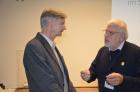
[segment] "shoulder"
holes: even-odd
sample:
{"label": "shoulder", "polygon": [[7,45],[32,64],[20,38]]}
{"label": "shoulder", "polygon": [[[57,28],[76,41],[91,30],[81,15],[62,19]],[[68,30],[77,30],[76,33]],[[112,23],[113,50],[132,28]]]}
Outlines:
{"label": "shoulder", "polygon": [[45,40],[38,32],[35,37],[29,41],[26,45],[26,47],[39,47],[37,48],[44,46],[41,44],[45,42]]}
{"label": "shoulder", "polygon": [[109,50],[109,48],[104,46],[100,48],[99,51],[100,52],[108,52]]}
{"label": "shoulder", "polygon": [[138,57],[139,59],[140,55],[140,47],[137,45],[129,42],[125,42],[123,49],[123,51],[122,52],[126,54],[124,55],[127,55],[129,57],[133,57],[137,58]]}
{"label": "shoulder", "polygon": [[125,42],[124,47],[125,47],[129,50],[136,51],[140,51],[140,47],[137,45],[133,43],[127,42]]}
{"label": "shoulder", "polygon": [[34,37],[34,38],[27,42],[27,43],[24,50],[25,53],[41,53],[45,51],[44,47],[40,40],[36,37]]}
{"label": "shoulder", "polygon": [[109,52],[109,48],[104,46],[100,48],[98,52],[98,56],[105,55]]}
{"label": "shoulder", "polygon": [[38,39],[34,38],[33,39],[28,42],[27,41],[26,48],[31,47],[40,47],[41,45],[40,41]]}

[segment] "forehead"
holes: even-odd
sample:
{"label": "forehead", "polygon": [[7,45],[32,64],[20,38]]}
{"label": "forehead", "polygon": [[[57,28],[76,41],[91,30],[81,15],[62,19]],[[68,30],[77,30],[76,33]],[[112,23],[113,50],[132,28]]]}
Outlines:
{"label": "forehead", "polygon": [[115,32],[121,29],[116,25],[108,25],[106,29],[106,31],[115,31]]}

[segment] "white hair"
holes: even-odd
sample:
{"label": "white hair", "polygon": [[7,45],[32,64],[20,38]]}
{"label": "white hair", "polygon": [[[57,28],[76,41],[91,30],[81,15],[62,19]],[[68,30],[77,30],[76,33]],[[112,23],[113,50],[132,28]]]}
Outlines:
{"label": "white hair", "polygon": [[110,20],[107,24],[107,26],[112,26],[117,27],[118,31],[122,32],[123,34],[124,32],[125,37],[125,41],[128,37],[127,25],[123,20],[117,19],[114,19]]}

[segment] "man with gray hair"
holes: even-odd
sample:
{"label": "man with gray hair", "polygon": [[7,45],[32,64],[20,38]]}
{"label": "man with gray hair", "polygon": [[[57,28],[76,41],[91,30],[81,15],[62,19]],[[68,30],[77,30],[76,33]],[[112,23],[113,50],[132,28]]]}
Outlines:
{"label": "man with gray hair", "polygon": [[82,79],[88,82],[92,82],[93,81],[97,78],[98,80],[99,88],[99,92],[140,92],[140,47],[127,41],[126,41],[128,37],[127,28],[127,24],[123,21],[118,19],[114,19],[109,21],[105,30],[105,35],[104,43],[105,41],[105,46],[100,49],[97,55],[88,70],[81,71],[81,75]]}
{"label": "man with gray hair", "polygon": [[29,92],[76,92],[75,87],[74,89],[73,85],[70,80],[69,77],[68,71],[64,61],[63,57],[60,53],[58,49],[55,45],[54,41],[57,36],[61,36],[63,31],[66,29],[65,26],[65,20],[66,16],[64,13],[53,10],[44,10],[41,15],[40,19],[41,27],[41,32],[38,32],[35,38],[28,42],[25,49],[23,61],[27,78],[29,87]]}

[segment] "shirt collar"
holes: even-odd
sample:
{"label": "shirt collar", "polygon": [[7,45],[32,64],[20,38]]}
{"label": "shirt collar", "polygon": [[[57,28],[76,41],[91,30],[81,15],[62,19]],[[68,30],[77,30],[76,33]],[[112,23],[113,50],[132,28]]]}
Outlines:
{"label": "shirt collar", "polygon": [[55,43],[44,34],[40,32],[39,32],[48,42],[50,46],[54,49],[55,47]]}
{"label": "shirt collar", "polygon": [[122,50],[124,44],[124,40],[117,49]]}

